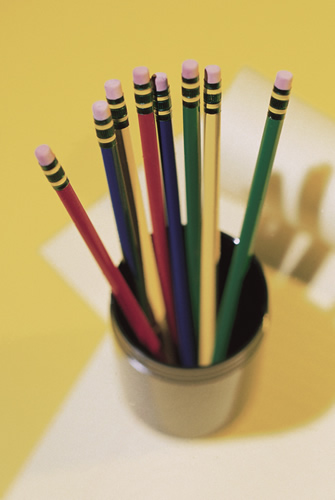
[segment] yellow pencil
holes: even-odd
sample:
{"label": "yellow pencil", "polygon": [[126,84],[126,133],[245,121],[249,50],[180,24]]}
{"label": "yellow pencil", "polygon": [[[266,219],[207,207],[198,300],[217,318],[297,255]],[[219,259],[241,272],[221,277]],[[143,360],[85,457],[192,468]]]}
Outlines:
{"label": "yellow pencil", "polygon": [[200,318],[199,341],[199,366],[211,365],[215,343],[216,313],[216,265],[218,258],[218,196],[219,190],[218,186],[220,181],[219,175],[221,100],[221,69],[215,65],[210,65],[205,68],[204,95],[204,156],[203,179],[203,207],[201,241],[200,284]]}
{"label": "yellow pencil", "polygon": [[128,166],[137,214],[138,228],[146,291],[152,310],[155,320],[163,332],[167,329],[166,316],[166,311],[152,242],[147,226],[142,195],[137,169],[133,152],[126,106],[120,81],[114,79],[106,81],[105,86],[106,97],[110,107],[113,119],[118,121],[122,124],[119,128],[119,142],[123,148]]}

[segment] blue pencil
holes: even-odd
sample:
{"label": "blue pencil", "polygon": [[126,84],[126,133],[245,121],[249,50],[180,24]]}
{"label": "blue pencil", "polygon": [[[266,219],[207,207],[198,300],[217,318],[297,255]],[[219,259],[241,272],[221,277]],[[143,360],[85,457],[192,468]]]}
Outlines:
{"label": "blue pencil", "polygon": [[132,238],[131,229],[127,222],[127,212],[128,208],[124,191],[122,188],[121,169],[111,113],[107,101],[98,101],[93,104],[93,113],[97,137],[99,142],[103,159],[109,189],[123,254],[131,272],[139,301],[148,318],[152,320],[152,312],[146,295],[143,272],[140,254]]}
{"label": "blue pencil", "polygon": [[174,294],[180,360],[183,367],[196,367],[196,347],[187,274],[187,267],[182,226],[181,222],[177,176],[171,115],[171,106],[167,76],[163,73],[156,73],[152,79],[154,92],[154,100],[163,175],[169,231],[169,244],[171,261],[172,279]]}

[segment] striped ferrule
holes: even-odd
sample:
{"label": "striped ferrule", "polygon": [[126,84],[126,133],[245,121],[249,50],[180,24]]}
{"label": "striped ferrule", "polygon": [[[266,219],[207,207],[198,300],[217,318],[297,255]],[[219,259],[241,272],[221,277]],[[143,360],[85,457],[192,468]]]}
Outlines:
{"label": "striped ferrule", "polygon": [[163,91],[155,91],[153,100],[154,108],[155,113],[157,120],[164,121],[171,119],[171,100],[170,98],[169,85],[168,88]]}
{"label": "striped ferrule", "polygon": [[196,108],[200,103],[200,89],[199,76],[192,79],[187,79],[182,76],[182,94],[183,106],[191,108]]}
{"label": "striped ferrule", "polygon": [[56,157],[51,164],[46,166],[40,165],[46,177],[52,186],[56,191],[60,191],[66,187],[70,183],[62,167],[58,161]]}
{"label": "striped ferrule", "polygon": [[98,120],[94,119],[96,134],[99,144],[101,148],[110,148],[113,144],[116,138],[112,116],[110,116],[104,120]]}
{"label": "striped ferrule", "polygon": [[138,114],[149,114],[153,112],[153,100],[151,82],[147,82],[149,83],[142,85],[134,84],[134,89],[135,101]]}
{"label": "striped ferrule", "polygon": [[115,129],[119,130],[128,127],[129,123],[127,109],[124,98],[123,96],[117,99],[107,99],[111,113],[114,124]]}
{"label": "striped ferrule", "polygon": [[268,111],[268,117],[277,120],[283,120],[285,116],[289,101],[290,94],[290,90],[281,90],[274,86],[271,96]]}
{"label": "striped ferrule", "polygon": [[210,114],[216,114],[220,113],[221,109],[221,100],[222,96],[221,85],[221,81],[214,84],[208,83],[205,79],[204,84],[204,109],[205,113]]}

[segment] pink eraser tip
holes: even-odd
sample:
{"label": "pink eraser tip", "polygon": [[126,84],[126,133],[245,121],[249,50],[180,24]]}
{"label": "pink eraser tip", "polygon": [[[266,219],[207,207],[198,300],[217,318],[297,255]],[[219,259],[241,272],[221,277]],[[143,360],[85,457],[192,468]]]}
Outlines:
{"label": "pink eraser tip", "polygon": [[101,100],[95,102],[92,107],[94,119],[100,121],[105,120],[110,117],[111,113],[107,102],[103,100]]}
{"label": "pink eraser tip", "polygon": [[123,95],[121,83],[119,80],[115,79],[111,79],[107,81],[106,81],[104,86],[106,94],[107,99],[115,100],[121,98]]}
{"label": "pink eraser tip", "polygon": [[198,77],[199,73],[199,68],[198,64],[195,60],[189,59],[185,61],[184,61],[182,65],[182,77],[186,79],[192,79]]}
{"label": "pink eraser tip", "polygon": [[207,82],[207,83],[214,84],[219,83],[221,79],[221,70],[219,66],[215,65],[207,65],[205,69],[205,78]]}
{"label": "pink eraser tip", "polygon": [[293,76],[291,72],[284,70],[282,70],[277,73],[274,85],[280,90],[290,90],[292,85]]}
{"label": "pink eraser tip", "polygon": [[150,79],[150,75],[148,67],[140,66],[136,67],[133,71],[133,82],[138,85],[143,85],[149,83]]}
{"label": "pink eraser tip", "polygon": [[154,76],[155,76],[155,81],[154,79],[156,91],[163,91],[167,89],[168,87],[168,83],[167,76],[165,73],[161,72],[157,72]]}
{"label": "pink eraser tip", "polygon": [[48,145],[44,144],[39,146],[38,146],[35,151],[35,155],[38,161],[41,166],[47,166],[51,164],[55,159],[55,156],[51,149]]}

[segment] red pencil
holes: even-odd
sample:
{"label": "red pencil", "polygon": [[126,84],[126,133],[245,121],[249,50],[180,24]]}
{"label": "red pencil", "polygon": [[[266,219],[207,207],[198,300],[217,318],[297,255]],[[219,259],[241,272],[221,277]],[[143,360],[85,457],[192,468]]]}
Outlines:
{"label": "red pencil", "polygon": [[169,252],[165,218],[165,213],[158,147],[152,98],[150,76],[148,69],[145,67],[136,67],[133,72],[136,105],[137,109],[144,164],[149,201],[153,230],[153,242],[162,289],[167,312],[167,318],[171,335],[177,345],[177,331],[173,298],[171,273]]}
{"label": "red pencil", "polygon": [[94,227],[86,212],[72,187],[64,171],[48,145],[41,145],[35,151],[35,155],[47,178],[52,185],[95,259],[112,288],[113,294],[134,333],[139,341],[152,353],[155,358],[163,361],[163,356],[161,351],[162,345],[120,271],[113,263]]}

